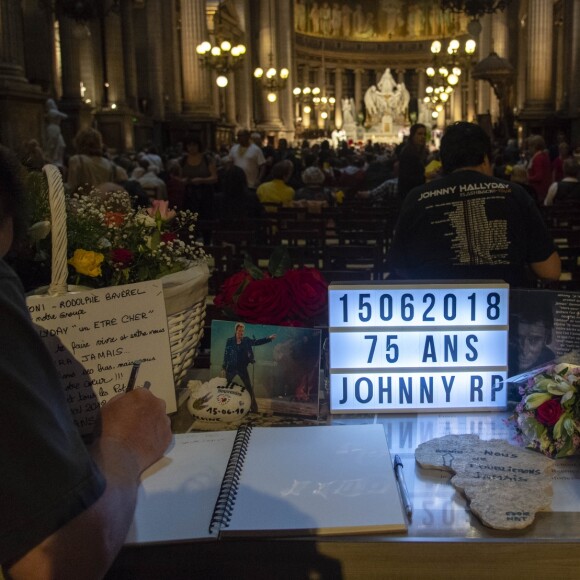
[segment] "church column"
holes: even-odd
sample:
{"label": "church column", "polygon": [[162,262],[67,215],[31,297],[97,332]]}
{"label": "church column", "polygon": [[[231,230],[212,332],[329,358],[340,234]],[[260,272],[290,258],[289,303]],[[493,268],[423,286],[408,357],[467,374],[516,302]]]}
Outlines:
{"label": "church column", "polygon": [[337,129],[341,129],[343,124],[342,109],[341,105],[342,101],[343,93],[343,70],[340,66],[335,69],[335,77],[334,96],[336,100],[334,110],[334,119],[335,125]]}
{"label": "church column", "polygon": [[280,134],[292,141],[294,133],[293,96],[292,91],[296,78],[292,75],[295,69],[294,62],[294,4],[293,0],[276,0],[275,19],[277,23],[282,23],[278,30],[278,40],[277,44],[280,57],[279,66],[285,66],[290,72],[287,84],[280,92],[279,96],[280,102],[280,113],[286,135]]}
{"label": "church column", "polygon": [[118,14],[110,13],[104,16],[103,14],[105,37],[101,40],[104,44],[103,56],[107,59],[107,82],[110,84],[107,91],[109,104],[114,104],[122,107],[125,103],[126,90],[125,92],[125,77],[123,63],[123,54],[124,50],[121,27],[120,17]]}
{"label": "church column", "polygon": [[[304,128],[306,129],[310,128],[312,119],[311,116],[311,112],[305,112],[304,108],[306,104],[303,101],[302,106],[302,123]],[[310,68],[308,64],[305,64],[303,68],[303,77],[302,88],[307,86],[312,89],[312,85],[310,85]],[[311,105],[311,100],[309,96],[308,105]]]}
{"label": "church column", "polygon": [[[503,10],[493,14],[491,20],[491,25],[492,31],[491,35],[492,43],[492,49],[501,57],[509,60],[509,43],[507,17],[507,11]],[[492,91],[491,96],[491,105],[490,109],[492,114],[492,120],[497,121],[500,116],[500,103],[495,95]]]}
{"label": "church column", "polygon": [[[279,73],[281,68],[287,66],[287,62],[282,62],[280,54],[277,50],[278,41],[277,30],[277,25],[289,27],[289,22],[279,23],[275,17],[276,11],[276,0],[260,0],[258,27],[258,64],[265,71],[272,65]],[[263,89],[263,83],[261,79],[256,81],[257,97],[260,105],[259,110],[258,129],[268,132],[280,130],[282,123],[280,116],[280,92],[273,91],[278,99],[271,103],[267,98],[269,91]],[[272,22],[270,17],[272,14]]]}
{"label": "church column", "polygon": [[[488,56],[491,51],[491,15],[488,14],[481,18],[480,21],[482,28],[479,38],[479,59],[482,60]],[[491,88],[487,81],[481,80],[477,82],[478,99],[477,114],[485,114],[490,112]]]}
{"label": "church column", "polygon": [[[321,88],[321,92],[318,96],[320,97],[326,94],[325,77],[325,71],[321,66],[317,71],[317,80],[316,85]],[[320,114],[320,110],[319,107],[316,111],[316,121],[318,129],[324,129],[325,123]]]}
{"label": "church column", "polygon": [[353,112],[355,122],[359,121],[358,120],[358,114],[362,109],[363,96],[362,93],[362,79],[363,69],[357,68],[354,71],[354,91],[355,109]]}
{"label": "church column", "polygon": [[128,106],[134,110],[138,110],[138,107],[137,94],[138,96],[135,48],[135,41],[132,0],[121,0],[120,6],[121,10],[120,17],[121,21],[123,53],[123,63],[124,65],[126,101]]}
{"label": "church column", "polygon": [[150,112],[153,118],[159,121],[164,119],[165,113],[163,71],[163,61],[162,52],[164,48],[161,23],[162,19],[162,11],[167,8],[165,2],[162,10],[161,0],[148,0],[145,5],[148,36],[148,52],[149,60],[148,73],[149,95],[151,99],[151,108]]}
{"label": "church column", "polygon": [[466,119],[471,122],[476,120],[475,95],[475,81],[470,74],[467,83],[467,115]]}
{"label": "church column", "polygon": [[462,91],[460,85],[450,94],[450,122],[455,122],[463,120],[462,101]]}
{"label": "church column", "polygon": [[[46,96],[41,93],[40,87],[30,84],[25,75],[23,20],[21,0],[5,0],[0,3],[0,99],[2,103],[0,110],[0,133],[3,144],[9,147],[20,148],[23,142],[32,138],[37,138],[40,142],[42,128],[44,124],[44,101]],[[18,122],[13,121],[18,118]]]}
{"label": "church column", "polygon": [[183,114],[207,118],[214,117],[214,108],[211,101],[212,87],[210,71],[204,69],[194,48],[208,37],[205,9],[205,1],[191,0],[181,0],[181,44],[183,91]]}
{"label": "church column", "polygon": [[228,85],[223,89],[219,89],[225,91],[225,104],[226,122],[231,125],[236,125],[236,87],[235,76],[231,71],[227,75],[228,81]]}
{"label": "church column", "polygon": [[568,94],[568,102],[565,104],[567,113],[572,119],[572,126],[571,143],[580,143],[580,84],[578,80],[580,77],[580,0],[574,0],[568,4],[565,17],[566,35],[566,65],[565,69],[566,77],[566,91]]}
{"label": "church column", "polygon": [[234,72],[234,79],[236,106],[236,120],[239,128],[251,128],[253,120],[253,89],[255,85],[252,81],[253,77],[251,39],[251,26],[252,18],[250,12],[250,0],[241,0],[241,5],[238,13],[241,23],[241,27],[245,34],[242,42],[246,47],[247,51],[245,56],[239,66]]}
{"label": "church column", "polygon": [[549,112],[553,109],[552,64],[553,12],[553,2],[544,0],[528,0],[528,26],[526,99],[525,106],[526,112],[536,117]]}

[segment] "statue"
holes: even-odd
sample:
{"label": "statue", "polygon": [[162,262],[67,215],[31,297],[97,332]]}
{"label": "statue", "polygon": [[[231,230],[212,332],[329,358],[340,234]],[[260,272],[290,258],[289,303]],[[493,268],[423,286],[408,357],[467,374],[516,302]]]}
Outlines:
{"label": "statue", "polygon": [[410,99],[410,95],[404,83],[405,82],[397,83],[394,79],[389,68],[387,68],[381,77],[377,85],[373,85],[368,88],[364,96],[364,100],[367,114],[367,124],[370,128],[376,125],[386,116],[390,116],[393,121],[404,124],[406,120],[406,114]]}
{"label": "statue", "polygon": [[355,125],[354,113],[355,107],[354,98],[343,98],[342,101],[343,126]]}
{"label": "statue", "polygon": [[67,115],[59,111],[53,99],[48,99],[45,104],[47,121],[46,134],[44,145],[44,149],[46,156],[48,162],[60,167],[64,167],[64,153],[66,145],[61,132],[60,124],[62,119],[67,118]]}

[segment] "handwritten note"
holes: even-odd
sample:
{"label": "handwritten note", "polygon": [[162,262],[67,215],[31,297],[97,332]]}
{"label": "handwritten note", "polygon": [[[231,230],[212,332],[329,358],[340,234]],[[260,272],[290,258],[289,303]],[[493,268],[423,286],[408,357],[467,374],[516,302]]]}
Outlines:
{"label": "handwritten note", "polygon": [[151,281],[142,283],[71,293],[59,297],[33,296],[27,297],[27,304],[33,321],[52,355],[75,422],[81,433],[88,434],[92,432],[100,407],[117,394],[125,391],[134,360],[142,360],[137,382],[139,386],[147,385],[154,394],[165,400],[168,413],[176,411],[176,406],[168,328],[161,281]]}

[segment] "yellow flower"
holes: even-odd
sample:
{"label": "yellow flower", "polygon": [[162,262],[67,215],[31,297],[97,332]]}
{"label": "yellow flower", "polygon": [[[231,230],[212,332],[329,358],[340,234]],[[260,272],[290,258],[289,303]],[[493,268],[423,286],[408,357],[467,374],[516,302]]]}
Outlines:
{"label": "yellow flower", "polygon": [[96,252],[77,249],[74,253],[73,257],[67,262],[74,267],[77,273],[93,277],[102,276],[101,265],[104,260],[104,255]]}

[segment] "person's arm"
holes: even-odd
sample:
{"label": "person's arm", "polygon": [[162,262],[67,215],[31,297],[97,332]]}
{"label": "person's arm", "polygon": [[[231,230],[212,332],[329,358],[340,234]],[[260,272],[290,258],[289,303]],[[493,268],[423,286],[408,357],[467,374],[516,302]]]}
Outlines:
{"label": "person's arm", "polygon": [[557,192],[558,184],[559,183],[555,182],[551,184],[549,188],[543,205],[546,206],[552,206]]}
{"label": "person's arm", "polygon": [[534,262],[530,264],[531,269],[538,278],[545,280],[558,281],[561,273],[561,260],[556,250],[546,260],[539,262]]}
{"label": "person's arm", "polygon": [[10,578],[56,578],[61,579],[100,578],[104,575],[123,545],[133,517],[140,474],[163,455],[171,439],[170,423],[165,411],[165,403],[145,389],[136,389],[130,393],[118,396],[107,403],[102,409],[101,435],[91,447],[90,452],[106,480],[106,487],[102,496],[91,506],[48,537],[17,561],[7,567]]}

